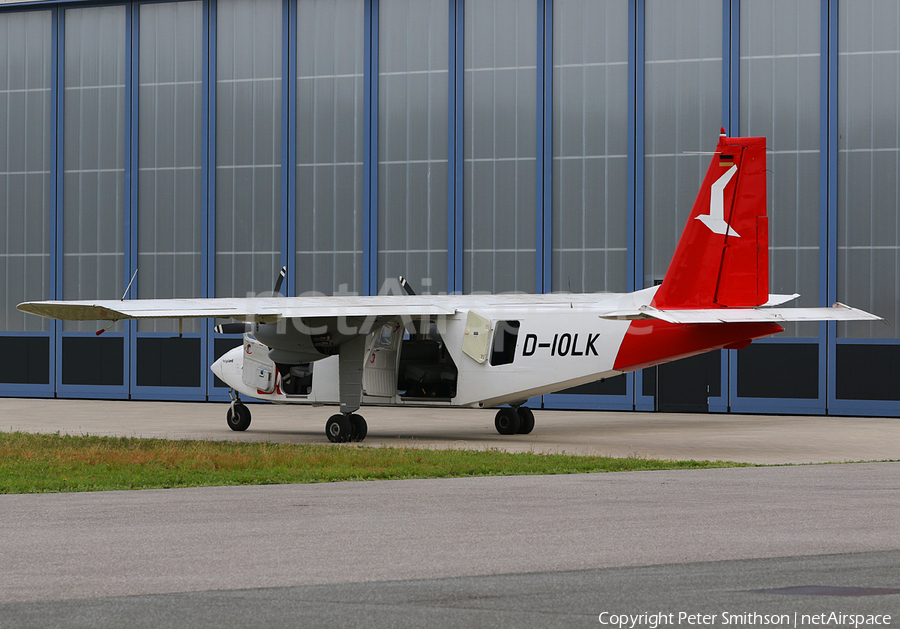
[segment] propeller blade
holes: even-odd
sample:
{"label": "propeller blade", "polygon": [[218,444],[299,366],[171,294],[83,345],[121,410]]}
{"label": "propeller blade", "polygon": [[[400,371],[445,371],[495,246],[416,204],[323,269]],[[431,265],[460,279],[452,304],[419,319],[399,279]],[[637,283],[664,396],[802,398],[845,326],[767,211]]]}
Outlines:
{"label": "propeller blade", "polygon": [[276,281],[273,293],[279,294],[281,287],[286,275],[287,267],[283,266],[281,269]]}
{"label": "propeller blade", "polygon": [[399,277],[399,282],[402,288],[405,290],[408,295],[413,296],[416,294],[415,292],[409,284],[407,280],[402,276]]}
{"label": "propeller blade", "polygon": [[232,323],[228,323],[214,326],[214,332],[222,334],[241,334],[253,331],[253,324],[241,322],[236,322]]}

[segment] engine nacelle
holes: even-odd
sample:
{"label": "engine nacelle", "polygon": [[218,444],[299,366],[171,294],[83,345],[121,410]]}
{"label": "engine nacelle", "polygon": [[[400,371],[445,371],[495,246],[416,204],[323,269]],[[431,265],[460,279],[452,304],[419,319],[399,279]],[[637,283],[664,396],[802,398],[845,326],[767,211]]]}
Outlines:
{"label": "engine nacelle", "polygon": [[357,337],[360,332],[368,334],[377,323],[373,319],[333,317],[326,319],[316,319],[315,325],[309,325],[302,319],[287,319],[277,323],[267,324],[261,323],[254,325],[253,336],[269,348],[269,356],[275,363],[290,364],[299,364],[315,362],[329,356],[337,355],[340,344]]}

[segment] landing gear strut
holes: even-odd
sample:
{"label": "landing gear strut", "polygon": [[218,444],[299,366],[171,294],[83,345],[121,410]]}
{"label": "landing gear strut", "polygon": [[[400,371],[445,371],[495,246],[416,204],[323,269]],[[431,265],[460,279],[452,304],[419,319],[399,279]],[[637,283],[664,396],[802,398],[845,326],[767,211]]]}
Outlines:
{"label": "landing gear strut", "polygon": [[226,416],[227,423],[230,428],[235,431],[245,431],[250,426],[251,420],[251,414],[249,409],[242,402],[235,391],[230,390],[232,401]]}
{"label": "landing gear strut", "polygon": [[532,432],[535,424],[535,420],[533,412],[528,407],[520,406],[503,408],[499,409],[495,417],[495,427],[498,433],[505,435],[522,434],[528,434]]}
{"label": "landing gear strut", "polygon": [[339,346],[339,382],[341,413],[331,416],[326,423],[325,432],[329,441],[334,443],[357,442],[361,441],[367,436],[367,425],[365,419],[354,412],[359,409],[362,399],[362,384],[363,362],[366,346],[366,337],[361,335]]}

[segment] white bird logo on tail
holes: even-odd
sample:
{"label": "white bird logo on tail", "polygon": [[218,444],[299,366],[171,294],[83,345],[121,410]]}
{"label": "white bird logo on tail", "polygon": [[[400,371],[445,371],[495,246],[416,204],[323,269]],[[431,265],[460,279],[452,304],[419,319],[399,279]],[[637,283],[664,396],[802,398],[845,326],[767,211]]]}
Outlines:
{"label": "white bird logo on tail", "polygon": [[713,233],[741,237],[730,226],[724,219],[724,189],[737,171],[737,166],[733,165],[711,186],[710,211],[708,215],[699,215],[696,218],[702,221]]}

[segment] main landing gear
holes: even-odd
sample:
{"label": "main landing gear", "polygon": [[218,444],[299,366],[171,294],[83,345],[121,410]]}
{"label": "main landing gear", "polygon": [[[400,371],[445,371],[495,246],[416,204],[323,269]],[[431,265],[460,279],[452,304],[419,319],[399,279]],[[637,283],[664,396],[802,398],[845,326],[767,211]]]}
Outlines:
{"label": "main landing gear", "polygon": [[520,406],[515,407],[508,407],[499,409],[495,417],[495,428],[501,435],[527,434],[531,433],[535,424],[535,420],[533,412],[528,407]]}
{"label": "main landing gear", "polygon": [[330,417],[326,422],[325,431],[326,435],[330,442],[336,443],[355,442],[359,442],[364,440],[367,434],[367,424],[365,420],[362,416],[355,413],[339,413]]}

